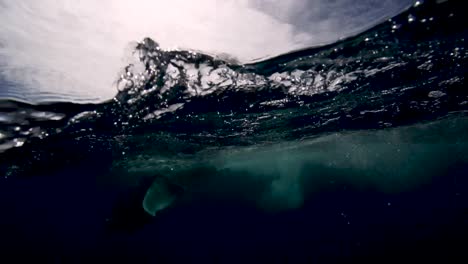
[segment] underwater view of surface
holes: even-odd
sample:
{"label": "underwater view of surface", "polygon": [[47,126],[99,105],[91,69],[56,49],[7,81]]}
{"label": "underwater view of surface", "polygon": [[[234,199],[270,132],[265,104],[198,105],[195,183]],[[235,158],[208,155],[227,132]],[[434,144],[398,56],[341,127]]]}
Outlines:
{"label": "underwater view of surface", "polygon": [[169,263],[189,262],[218,263],[268,262],[279,263],[339,263],[343,262],[402,263],[440,259],[446,263],[467,261],[468,212],[468,91],[466,85],[468,57],[465,40],[468,35],[468,21],[462,1],[420,1],[398,14],[357,35],[330,44],[303,49],[250,63],[183,49],[164,49],[150,37],[133,44],[128,61],[116,83],[118,94],[105,102],[73,102],[61,99],[30,102],[21,98],[0,99],[0,258],[14,257],[18,261],[30,257],[51,262],[103,261]]}

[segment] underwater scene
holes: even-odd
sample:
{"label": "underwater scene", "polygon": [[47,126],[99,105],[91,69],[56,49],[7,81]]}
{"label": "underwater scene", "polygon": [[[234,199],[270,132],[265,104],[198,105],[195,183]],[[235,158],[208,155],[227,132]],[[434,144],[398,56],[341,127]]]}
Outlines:
{"label": "underwater scene", "polygon": [[53,97],[37,102],[14,96],[13,88],[0,76],[0,89],[6,91],[0,102],[0,257],[20,262],[32,256],[38,261],[57,263],[107,261],[142,263],[416,263],[438,259],[444,263],[465,263],[468,257],[468,90],[466,86],[468,55],[465,39],[468,35],[468,18],[462,1],[419,1],[398,14],[356,35],[330,43],[245,63],[228,56],[217,56],[193,50],[161,48],[156,39],[148,37],[132,44],[128,65],[123,68],[115,85],[119,92],[111,100],[82,102]]}

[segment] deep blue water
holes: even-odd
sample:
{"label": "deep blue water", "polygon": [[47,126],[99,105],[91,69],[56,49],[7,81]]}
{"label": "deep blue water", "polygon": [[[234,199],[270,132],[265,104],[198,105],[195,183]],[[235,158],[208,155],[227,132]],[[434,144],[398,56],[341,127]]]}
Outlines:
{"label": "deep blue water", "polygon": [[440,260],[446,263],[465,263],[468,229],[468,92],[466,84],[468,53],[466,49],[467,21],[461,1],[427,1],[357,36],[326,46],[299,51],[249,65],[240,65],[187,51],[162,51],[152,39],[144,39],[135,48],[135,63],[127,67],[119,85],[120,91],[113,100],[99,104],[47,103],[37,105],[9,100],[0,101],[0,223],[1,258],[15,257],[18,261],[31,257],[50,262],[79,262],[95,260],[140,263],[218,262],[328,263],[345,262],[402,263]]}

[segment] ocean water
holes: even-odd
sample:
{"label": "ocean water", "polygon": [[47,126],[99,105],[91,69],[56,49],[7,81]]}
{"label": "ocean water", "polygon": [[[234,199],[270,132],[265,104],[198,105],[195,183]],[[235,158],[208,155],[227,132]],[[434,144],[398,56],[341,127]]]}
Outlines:
{"label": "ocean water", "polygon": [[440,257],[444,263],[464,262],[468,224],[468,92],[466,85],[468,54],[465,43],[468,23],[461,0],[421,1],[394,17],[358,35],[329,45],[305,49],[249,64],[241,64],[230,58],[221,59],[195,51],[162,49],[154,39],[146,38],[135,44],[129,64],[123,69],[117,85],[119,93],[107,102],[82,104],[60,100],[36,104],[8,99],[0,101],[0,217],[2,255],[59,262],[100,260],[126,262],[222,262],[332,263],[341,262],[420,262]]}

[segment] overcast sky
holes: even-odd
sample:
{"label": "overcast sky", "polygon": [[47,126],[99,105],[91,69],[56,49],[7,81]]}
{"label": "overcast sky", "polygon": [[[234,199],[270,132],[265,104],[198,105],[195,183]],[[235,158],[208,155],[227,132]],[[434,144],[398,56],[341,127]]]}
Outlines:
{"label": "overcast sky", "polygon": [[60,94],[87,99],[105,100],[112,97],[116,91],[113,85],[118,73],[125,63],[123,57],[130,42],[140,40],[148,36],[159,42],[163,48],[183,48],[201,50],[211,54],[227,53],[245,62],[255,59],[276,55],[297,49],[333,41],[369,27],[381,19],[395,14],[413,2],[408,0],[237,0],[200,0],[194,1],[172,0],[0,0],[0,97],[9,94],[25,94],[25,99],[38,100],[39,95]]}

